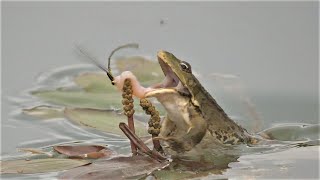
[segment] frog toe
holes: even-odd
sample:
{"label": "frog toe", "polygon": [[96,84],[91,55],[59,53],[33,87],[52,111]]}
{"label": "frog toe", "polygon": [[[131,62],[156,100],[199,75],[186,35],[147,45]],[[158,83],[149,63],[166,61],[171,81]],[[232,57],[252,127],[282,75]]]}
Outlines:
{"label": "frog toe", "polygon": [[191,133],[190,132],[194,127],[195,126],[190,126],[187,131],[187,134]]}

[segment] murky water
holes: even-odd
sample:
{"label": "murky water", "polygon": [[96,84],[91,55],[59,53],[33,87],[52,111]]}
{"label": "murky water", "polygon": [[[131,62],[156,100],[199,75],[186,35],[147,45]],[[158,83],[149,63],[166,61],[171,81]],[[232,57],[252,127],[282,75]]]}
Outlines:
{"label": "murky water", "polygon": [[[124,50],[123,54],[130,55],[134,54],[145,55],[154,59],[157,50],[164,49],[169,50],[178,57],[188,61],[203,84],[230,116],[249,131],[273,130],[274,136],[285,144],[268,144],[263,146],[243,147],[243,154],[228,163],[228,168],[212,169],[199,175],[204,179],[228,178],[233,179],[280,178],[319,179],[319,113],[318,90],[318,47],[316,41],[318,7],[313,3],[298,4],[290,3],[247,3],[243,5],[235,3],[202,3],[198,4],[182,3],[143,3],[139,4],[121,3],[3,3],[3,23],[2,75],[1,160],[23,157],[24,153],[17,152],[16,148],[44,148],[57,144],[76,142],[94,144],[107,144],[109,148],[122,154],[128,154],[130,149],[128,140],[113,134],[109,134],[88,128],[84,128],[64,118],[59,117],[48,120],[40,120],[22,113],[22,109],[43,105],[59,107],[59,105],[45,102],[31,95],[31,91],[63,87],[68,90],[75,90],[73,79],[79,73],[99,70],[93,66],[84,63],[73,51],[73,44],[78,41],[85,46],[100,59],[105,59],[106,53],[121,44],[131,42],[137,42],[142,46],[139,51]],[[57,177],[59,172],[27,175],[3,175],[2,178],[36,179]],[[173,173],[181,174],[179,169]]]}
{"label": "murky water", "polygon": [[[280,178],[314,178],[318,176],[318,166],[319,140],[320,128],[319,124],[301,123],[294,123],[288,124],[282,123],[272,124],[272,122],[268,122],[263,126],[269,126],[269,128],[259,133],[271,135],[277,140],[273,142],[268,142],[263,145],[243,146],[239,146],[237,152],[230,149],[231,155],[226,155],[227,151],[221,151],[223,159],[215,161],[214,165],[222,164],[222,168],[211,167],[205,164],[199,164],[190,171],[199,171],[196,176],[188,174],[190,170],[186,171],[189,178],[201,177],[206,179],[219,178],[271,178],[275,177]],[[76,143],[85,144],[106,144],[111,149],[121,154],[130,154],[130,149],[128,140],[112,134],[107,134],[93,128],[88,128],[80,126],[63,117],[47,119],[42,120],[26,114],[21,111],[24,109],[34,107],[41,105],[64,107],[63,105],[56,104],[44,101],[29,94],[31,92],[52,89],[63,87],[68,90],[78,90],[79,88],[74,82],[75,77],[86,72],[94,72],[99,70],[91,65],[76,65],[72,66],[60,68],[40,74],[36,79],[36,86],[30,90],[23,91],[23,94],[17,97],[7,97],[6,103],[14,110],[9,113],[10,120],[4,121],[2,126],[4,130],[14,132],[15,129],[23,127],[27,131],[20,135],[27,139],[20,140],[17,144],[10,145],[10,141],[4,139],[3,143],[6,147],[1,156],[2,160],[9,160],[24,157],[25,153],[15,152],[15,148],[34,148],[45,149],[49,147],[61,144],[72,144]],[[55,172],[50,174],[12,175],[4,175],[3,178],[44,178],[55,177],[60,174]],[[238,116],[234,116],[236,120],[240,123],[244,117]],[[173,167],[176,171],[181,173],[181,167],[174,165]],[[155,173],[155,175],[164,178],[163,175]],[[251,127],[250,124],[246,124],[247,129]],[[204,166],[206,171],[202,173]],[[184,171],[186,167],[182,165]],[[306,168],[301,171],[301,167]],[[255,121],[251,120],[251,124]],[[301,173],[297,173],[300,169]]]}

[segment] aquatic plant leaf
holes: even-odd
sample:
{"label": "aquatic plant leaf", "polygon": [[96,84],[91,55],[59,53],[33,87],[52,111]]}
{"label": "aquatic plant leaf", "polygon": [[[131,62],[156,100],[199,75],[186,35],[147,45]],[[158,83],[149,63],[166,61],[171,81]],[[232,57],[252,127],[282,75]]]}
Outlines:
{"label": "aquatic plant leaf", "polygon": [[[132,57],[122,58],[116,60],[116,67],[119,72],[120,73],[124,71],[131,71],[137,78],[141,84],[146,86],[151,85],[155,83],[162,82],[163,78],[164,78],[163,73],[160,66],[157,62],[152,61],[140,56],[134,56]],[[85,91],[90,92],[101,93],[105,93],[116,92],[116,90],[111,83],[105,73],[86,72],[75,77],[74,81],[78,86],[82,87]]]}
{"label": "aquatic plant leaf", "polygon": [[[66,108],[64,112],[66,117],[74,122],[78,123],[82,125],[96,129],[104,132],[111,133],[122,136],[124,136],[123,132],[120,130],[119,125],[120,122],[127,122],[127,117],[112,110],[102,110],[83,108]],[[148,135],[146,127],[143,123],[139,121],[135,121],[135,126],[136,134],[140,136],[144,136]]]}
{"label": "aquatic plant leaf", "polygon": [[60,118],[64,117],[63,111],[62,108],[58,108],[49,106],[41,105],[42,106],[38,106],[31,108],[27,109],[23,109],[22,112],[25,114],[35,117],[39,119],[47,119]]}
{"label": "aquatic plant leaf", "polygon": [[164,180],[168,179],[173,180],[178,180],[183,179],[194,178],[195,174],[194,172],[182,171],[169,170],[165,169],[167,170],[156,171],[151,175],[155,178],[154,179]]}
{"label": "aquatic plant leaf", "polygon": [[263,131],[259,133],[262,137],[269,139],[273,139],[285,141],[293,141],[310,140],[315,140],[319,139],[320,131],[320,125],[316,124],[314,125],[306,124],[302,125],[300,124],[298,125],[292,124],[290,125],[283,125],[270,128]]}
{"label": "aquatic plant leaf", "polygon": [[155,161],[148,157],[140,156],[134,156],[132,157],[120,157],[114,158],[110,160],[103,160],[97,161],[92,164],[88,166],[78,167],[65,172],[58,178],[63,179],[130,179],[138,179],[146,175],[151,172],[164,167],[170,163],[168,161],[161,163]]}
{"label": "aquatic plant leaf", "polygon": [[[36,91],[32,92],[33,95],[39,97],[45,101],[56,105],[60,105],[68,107],[83,108],[87,108],[103,110],[108,109],[122,109],[123,106],[121,102],[122,98],[120,92],[108,93],[95,93],[80,91],[74,91],[54,90],[48,91]],[[139,104],[139,100],[135,97],[134,100],[135,112],[143,112],[143,111]],[[164,108],[158,104],[156,109],[159,110],[160,114],[164,114]],[[36,109],[35,112],[41,111]],[[46,113],[49,113],[49,109],[48,109]],[[45,110],[40,110],[43,111]]]}
{"label": "aquatic plant leaf", "polygon": [[77,158],[90,158],[95,159],[105,157],[109,157],[115,153],[109,149],[103,146],[95,145],[83,145],[79,146],[54,146],[53,149],[58,152],[62,154],[66,155],[70,157]]}
{"label": "aquatic plant leaf", "polygon": [[[319,149],[318,145],[313,147],[291,148],[285,150],[277,151],[270,153],[255,153],[249,154],[242,156],[238,159],[238,162],[230,163],[228,170],[223,174],[225,175],[224,179],[249,179],[248,176],[251,179],[319,179]],[[214,179],[216,176],[210,175],[204,179]]]}
{"label": "aquatic plant leaf", "polygon": [[49,152],[46,152],[40,149],[28,148],[18,148],[19,151],[29,152],[33,154],[41,154],[45,155],[49,157],[53,157],[53,154]]}
{"label": "aquatic plant leaf", "polygon": [[60,171],[69,169],[85,165],[91,163],[88,161],[82,160],[64,159],[49,158],[45,159],[41,159],[23,160],[16,160],[2,161],[1,164],[1,174],[25,174],[42,173]]}
{"label": "aquatic plant leaf", "polygon": [[131,71],[137,78],[141,84],[145,86],[149,86],[153,84],[162,82],[164,78],[164,76],[160,66],[156,61],[152,61],[145,58],[141,56],[134,56],[130,57],[120,58],[115,61],[116,67],[119,72],[127,71]]}
{"label": "aquatic plant leaf", "polygon": [[152,176],[156,179],[161,179],[165,180],[168,179],[173,180],[188,179],[192,179],[206,176],[209,174],[222,174],[223,170],[224,170],[229,167],[227,165],[219,166],[214,165],[213,161],[209,162],[201,161],[196,161],[173,159],[173,161],[165,168],[159,171],[153,171]]}
{"label": "aquatic plant leaf", "polygon": [[86,72],[88,73],[83,73],[75,77],[74,80],[75,83],[82,88],[87,92],[98,93],[108,93],[106,94],[115,93],[121,93],[116,90],[116,89],[111,83],[107,75],[103,73],[102,73]]}
{"label": "aquatic plant leaf", "polygon": [[32,92],[32,95],[36,96],[48,102],[55,104],[71,107],[85,108],[102,109],[109,109],[113,107],[121,107],[121,94],[119,93],[102,94],[100,93],[91,93],[80,91],[69,91],[55,90],[51,90],[49,91],[36,91]]}

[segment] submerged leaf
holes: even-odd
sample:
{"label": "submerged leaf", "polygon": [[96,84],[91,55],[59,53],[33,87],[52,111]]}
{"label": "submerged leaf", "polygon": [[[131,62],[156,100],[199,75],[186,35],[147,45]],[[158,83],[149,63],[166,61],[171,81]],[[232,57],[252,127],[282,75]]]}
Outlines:
{"label": "submerged leaf", "polygon": [[258,134],[267,139],[272,139],[284,141],[297,141],[310,140],[315,140],[319,139],[320,129],[320,125],[316,124],[315,125],[311,125],[307,124],[301,125],[291,124],[293,125],[284,125],[280,126],[272,127],[261,132]]}
{"label": "submerged leaf", "polygon": [[104,157],[110,157],[114,152],[107,148],[103,146],[93,145],[84,145],[80,146],[54,146],[53,149],[60,153],[66,155],[70,157],[85,158],[92,158],[94,159]]}
{"label": "submerged leaf", "polygon": [[42,173],[60,171],[69,169],[85,165],[90,163],[89,161],[81,160],[65,159],[61,159],[49,158],[48,159],[44,159],[22,160],[18,160],[2,161],[1,164],[1,174],[19,174],[17,173],[25,174]]}
{"label": "submerged leaf", "polygon": [[[113,109],[122,109],[123,106],[121,102],[122,98],[120,92],[108,93],[96,93],[80,91],[73,91],[53,90],[48,91],[38,91],[32,92],[33,95],[38,97],[46,101],[54,104],[61,105],[66,107],[85,108],[96,109],[100,110]],[[143,110],[139,104],[139,100],[135,98],[134,100],[135,112],[143,112]],[[157,109],[159,110],[160,114],[164,114],[164,109],[158,104]],[[43,113],[49,113],[50,109],[47,109],[47,111],[41,109],[41,112],[46,111]],[[34,113],[38,113],[38,108]],[[45,114],[44,116],[43,118],[45,118]]]}
{"label": "submerged leaf", "polygon": [[25,114],[41,119],[47,119],[60,118],[64,116],[61,108],[56,108],[56,107],[41,105],[43,106],[38,106],[28,109],[24,109],[21,111]]}
{"label": "submerged leaf", "polygon": [[114,93],[119,93],[121,92],[117,92],[116,88],[112,85],[106,74],[101,73],[87,72],[89,73],[84,73],[79,75],[74,78],[75,83],[82,88],[87,92],[98,93],[109,93],[107,94]]}
{"label": "submerged leaf", "polygon": [[[116,112],[112,110],[99,110],[95,109],[79,108],[66,108],[65,110],[65,114],[67,118],[73,121],[82,125],[96,129],[102,131],[115,134],[117,135],[124,136],[123,132],[120,130],[119,125],[120,122],[126,122],[128,118],[124,115],[119,114]],[[135,126],[136,134],[139,136],[144,136],[148,135],[146,128],[146,127],[143,123],[139,121],[135,121]]]}
{"label": "submerged leaf", "polygon": [[20,151],[29,152],[33,154],[43,154],[48,156],[49,157],[53,157],[53,154],[48,152],[43,151],[43,150],[31,148],[19,148],[18,150]]}
{"label": "submerged leaf", "polygon": [[139,56],[131,56],[133,57],[128,57],[116,60],[116,67],[119,72],[127,71],[131,71],[137,78],[142,85],[149,86],[155,83],[163,82],[164,76],[160,66],[157,62],[149,60],[143,57]]}
{"label": "submerged leaf", "polygon": [[148,157],[140,156],[134,156],[132,157],[119,157],[109,160],[97,161],[90,165],[77,168],[68,171],[62,174],[59,178],[62,179],[127,179],[131,178],[137,179],[142,176],[144,176],[151,172],[164,167],[170,163],[168,161],[161,163],[155,161]]}
{"label": "submerged leaf", "polygon": [[[106,75],[102,73],[89,72],[78,75],[74,79],[75,82],[83,91],[75,89],[67,90],[59,88],[56,90],[41,90],[32,92],[32,95],[36,96],[42,99],[47,102],[68,107],[84,108],[99,109],[122,108],[121,99],[122,101],[121,93],[115,87],[111,85]],[[127,70],[131,70],[136,76],[143,86],[147,86],[163,81],[163,74],[161,69],[158,63],[147,60],[142,57],[129,57],[131,58],[120,59],[116,61],[116,66],[120,73],[121,72]],[[135,99],[134,104],[136,112],[144,112],[139,106],[139,100]],[[164,109],[158,103],[157,108],[160,114],[164,114]]]}
{"label": "submerged leaf", "polygon": [[56,104],[60,105],[67,106],[82,108],[105,109],[107,109],[115,106],[116,107],[121,107],[121,94],[119,93],[102,94],[98,93],[89,93],[81,91],[66,91],[56,90],[53,90],[49,91],[38,91],[32,92],[32,94],[46,101]]}
{"label": "submerged leaf", "polygon": [[[131,71],[137,78],[142,85],[149,86],[155,83],[163,82],[162,81],[164,77],[160,65],[156,62],[152,61],[140,56],[132,56],[134,57],[129,57],[118,59],[116,61],[116,68],[120,73],[124,71]],[[114,88],[110,81],[105,73],[100,73],[88,72],[79,75],[74,78],[75,83],[86,91],[88,92],[101,93],[111,93],[116,92],[116,88]]]}

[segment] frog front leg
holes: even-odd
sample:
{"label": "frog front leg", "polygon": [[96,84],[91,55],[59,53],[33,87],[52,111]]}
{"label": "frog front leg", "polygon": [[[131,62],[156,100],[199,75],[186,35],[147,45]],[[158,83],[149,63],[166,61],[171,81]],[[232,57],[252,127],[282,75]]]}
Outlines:
{"label": "frog front leg", "polygon": [[175,131],[176,127],[175,123],[171,120],[170,119],[167,115],[163,120],[161,126],[160,137],[167,137]]}
{"label": "frog front leg", "polygon": [[206,133],[207,129],[207,124],[200,113],[192,106],[189,106],[186,113],[189,117],[190,123],[192,123],[194,127],[190,129],[186,128],[189,126],[185,126],[185,128],[180,127],[175,124],[177,122],[167,117],[163,121],[163,122],[160,135],[161,139],[165,141],[169,146],[169,148],[177,152],[183,152],[188,151],[190,150],[200,142]]}

